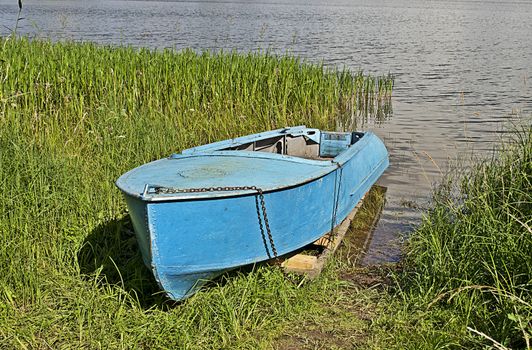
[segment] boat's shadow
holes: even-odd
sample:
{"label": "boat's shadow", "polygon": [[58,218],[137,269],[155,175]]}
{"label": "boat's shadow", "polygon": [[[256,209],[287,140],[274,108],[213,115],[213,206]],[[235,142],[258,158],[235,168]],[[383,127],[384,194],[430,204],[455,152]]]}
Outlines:
{"label": "boat's shadow", "polygon": [[108,221],[96,227],[86,238],[78,254],[78,260],[81,274],[90,281],[97,277],[99,285],[115,286],[130,294],[133,298],[138,300],[141,307],[146,308],[158,307],[164,308],[175,304],[160,289],[151,272],[144,264],[131,223],[129,214],[121,218]]}
{"label": "boat's shadow", "polygon": [[[92,281],[96,278],[101,286],[116,287],[127,293],[145,309],[153,308],[168,309],[183,304],[167,297],[155,280],[151,271],[144,265],[131,222],[129,215],[125,215],[121,218],[108,221],[96,227],[86,238],[78,254],[78,261],[81,273],[87,281]],[[222,286],[235,276],[242,273],[246,274],[254,270],[258,264],[244,266],[228,272],[203,286],[202,290]]]}

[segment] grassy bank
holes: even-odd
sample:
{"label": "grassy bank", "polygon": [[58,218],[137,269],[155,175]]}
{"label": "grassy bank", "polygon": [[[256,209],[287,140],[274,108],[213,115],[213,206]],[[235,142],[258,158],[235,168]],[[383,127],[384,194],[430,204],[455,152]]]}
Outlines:
{"label": "grassy bank", "polygon": [[285,279],[277,269],[259,268],[248,274],[238,274],[179,305],[172,305],[160,295],[150,274],[142,264],[123,201],[113,182],[121,173],[144,162],[165,156],[184,148],[230,137],[284,126],[301,124],[330,129],[352,123],[356,116],[390,97],[393,81],[340,71],[329,71],[294,58],[255,54],[198,54],[188,51],[178,53],[103,47],[93,45],[0,39],[0,295],[0,348],[154,348],[240,348],[265,347],[285,323],[309,307],[309,296],[328,288],[330,281],[302,286]]}
{"label": "grassy bank", "polygon": [[[287,125],[303,124],[328,129],[351,125],[357,118],[389,98],[393,82],[388,79],[328,70],[292,58],[261,55],[179,53],[100,47],[95,45],[1,40],[0,45],[0,311],[0,348],[83,348],[252,349],[425,348],[527,348],[530,336],[531,308],[531,219],[532,129],[525,129],[497,156],[444,185],[420,228],[413,233],[405,261],[398,267],[363,269],[357,267],[357,244],[347,244],[321,277],[311,283],[285,276],[275,267],[261,267],[231,273],[183,303],[175,304],[164,298],[142,263],[124,203],[113,182],[121,173],[135,166],[190,146]],[[382,204],[384,192],[371,194],[377,204],[366,207],[350,233],[366,231]]]}
{"label": "grassy bank", "polygon": [[469,171],[443,184],[436,196],[433,208],[410,239],[403,271],[398,274],[397,289],[393,295],[401,302],[395,302],[390,310],[396,315],[396,320],[388,319],[383,323],[390,331],[393,342],[414,348],[476,348],[493,347],[499,349],[530,349],[532,333],[532,130],[529,124],[506,141],[502,150],[491,159],[482,160]]}

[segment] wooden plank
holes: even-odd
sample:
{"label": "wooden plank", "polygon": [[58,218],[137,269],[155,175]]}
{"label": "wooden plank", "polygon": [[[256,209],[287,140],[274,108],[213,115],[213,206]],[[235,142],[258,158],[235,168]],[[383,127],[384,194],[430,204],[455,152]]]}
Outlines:
{"label": "wooden plank", "polygon": [[316,246],[327,247],[331,242],[331,237],[330,233],[327,233],[327,234],[321,237],[312,244]]}
{"label": "wooden plank", "polygon": [[313,244],[314,246],[323,247],[323,251],[317,256],[308,255],[303,253],[297,254],[283,261],[281,265],[285,272],[291,272],[300,274],[304,274],[310,278],[315,278],[320,274],[328,258],[334,254],[348,230],[350,225],[358,210],[361,206],[366,195],[365,194],[355,207],[342,222],[333,231],[328,233],[317,240]]}
{"label": "wooden plank", "polygon": [[316,256],[312,256],[303,254],[298,254],[286,260],[282,263],[282,267],[287,271],[290,272],[303,273],[315,269],[318,258]]}

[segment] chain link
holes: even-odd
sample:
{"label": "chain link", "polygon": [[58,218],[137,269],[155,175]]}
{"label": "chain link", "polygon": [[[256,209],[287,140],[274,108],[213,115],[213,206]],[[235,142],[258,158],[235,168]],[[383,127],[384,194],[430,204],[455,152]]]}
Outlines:
{"label": "chain link", "polygon": [[[255,186],[236,186],[216,187],[194,188],[181,189],[177,188],[171,188],[160,186],[154,186],[153,189],[156,194],[164,194],[187,193],[223,192],[249,190],[258,192],[258,198],[260,202],[260,211],[258,206],[257,209],[257,213],[261,234],[264,241],[264,228],[265,228],[274,257],[277,258],[278,254],[275,246],[268,219],[263,191],[262,189]],[[269,251],[265,243],[268,256],[271,258]],[[261,210],[262,212],[262,217],[264,220],[264,227],[261,217]]]}
{"label": "chain link", "polygon": [[[265,201],[262,189],[258,188],[256,188],[256,189],[258,193],[264,220],[264,223],[272,251],[275,259],[279,256],[278,255],[274,242],[269,224],[265,203]],[[262,226],[262,222],[260,222],[260,226],[262,235],[264,235],[263,227]],[[259,214],[259,219],[260,217],[260,212]]]}
{"label": "chain link", "polygon": [[157,194],[164,194],[187,193],[193,193],[214,192],[247,190],[260,191],[256,186],[248,186],[226,187],[216,187],[194,188],[181,189],[177,188],[171,188],[160,186],[154,186],[153,189]]}

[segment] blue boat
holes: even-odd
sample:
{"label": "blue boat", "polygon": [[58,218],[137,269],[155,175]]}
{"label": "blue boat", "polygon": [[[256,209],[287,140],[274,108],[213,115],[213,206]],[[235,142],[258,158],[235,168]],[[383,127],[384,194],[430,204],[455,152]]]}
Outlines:
{"label": "blue boat", "polygon": [[389,164],[388,153],[382,141],[371,132],[329,132],[303,126],[297,126],[242,137],[191,148],[165,158],[142,165],[122,175],[115,183],[124,194],[144,262],[153,273],[160,286],[172,299],[181,300],[195,293],[204,283],[229,270],[245,265],[263,261],[287,254],[313,242],[342,222],[364,195],[382,174]]}

